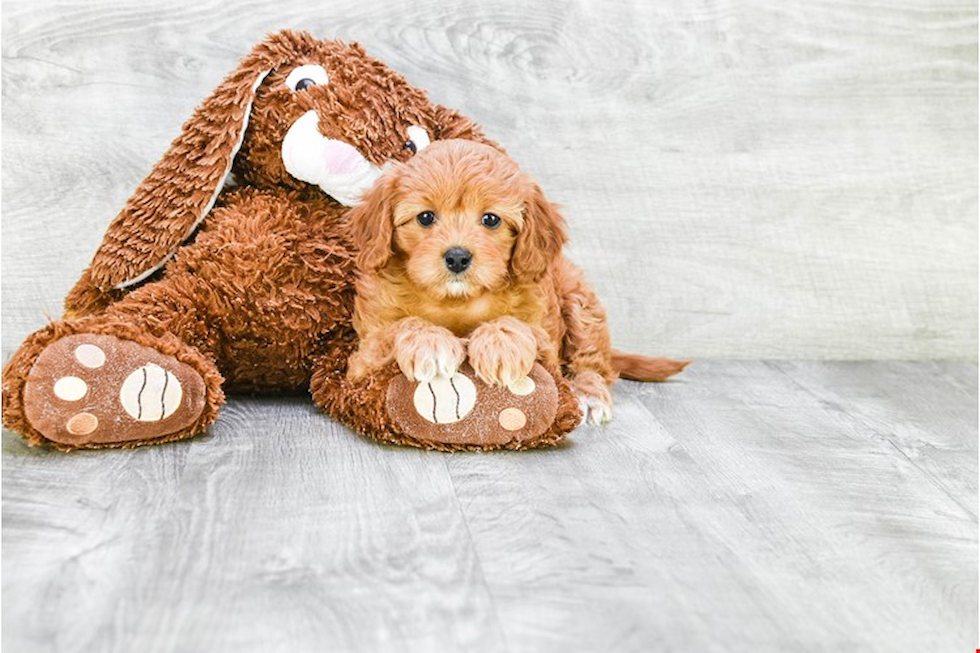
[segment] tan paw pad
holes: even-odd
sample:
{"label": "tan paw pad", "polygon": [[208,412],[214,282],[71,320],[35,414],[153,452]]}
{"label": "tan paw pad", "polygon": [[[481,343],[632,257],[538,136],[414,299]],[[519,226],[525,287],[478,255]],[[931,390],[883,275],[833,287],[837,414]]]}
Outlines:
{"label": "tan paw pad", "polygon": [[518,431],[526,425],[527,421],[526,415],[519,409],[513,407],[502,410],[498,418],[501,427],[509,431]]}
{"label": "tan paw pad", "polygon": [[88,435],[95,431],[98,426],[98,419],[94,414],[83,412],[72,416],[68,421],[66,425],[67,431],[73,435],[80,436]]}

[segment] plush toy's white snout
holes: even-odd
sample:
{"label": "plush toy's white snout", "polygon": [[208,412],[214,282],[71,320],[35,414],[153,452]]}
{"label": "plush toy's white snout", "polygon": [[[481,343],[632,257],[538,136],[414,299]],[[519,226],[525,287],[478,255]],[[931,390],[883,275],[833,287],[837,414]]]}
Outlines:
{"label": "plush toy's white snout", "polygon": [[289,129],[282,143],[282,159],[288,173],[299,180],[319,186],[326,193],[345,206],[352,206],[360,202],[361,195],[370,188],[381,174],[381,169],[371,163],[353,146],[342,141],[327,138],[318,131],[318,114],[311,110],[299,118]]}

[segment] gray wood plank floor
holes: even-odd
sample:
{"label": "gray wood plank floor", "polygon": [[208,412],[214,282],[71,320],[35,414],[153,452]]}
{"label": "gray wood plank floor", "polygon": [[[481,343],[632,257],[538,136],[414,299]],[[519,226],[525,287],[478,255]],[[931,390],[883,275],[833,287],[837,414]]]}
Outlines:
{"label": "gray wood plank floor", "polygon": [[378,650],[571,651],[971,651],[977,634],[977,366],[972,363],[830,363],[699,362],[675,382],[653,385],[622,382],[616,386],[617,416],[607,428],[582,427],[557,451],[451,455],[375,445],[324,419],[303,399],[234,398],[209,435],[191,441],[134,451],[65,454],[28,448],[8,432],[3,439],[3,644],[9,651],[316,651]]}

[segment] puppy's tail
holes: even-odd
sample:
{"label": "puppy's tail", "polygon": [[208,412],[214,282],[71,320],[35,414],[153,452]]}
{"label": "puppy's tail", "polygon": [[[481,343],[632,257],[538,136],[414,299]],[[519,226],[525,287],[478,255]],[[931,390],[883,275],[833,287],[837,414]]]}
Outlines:
{"label": "puppy's tail", "polygon": [[678,361],[667,358],[657,358],[621,352],[617,350],[612,350],[612,366],[621,378],[639,381],[663,381],[675,374],[680,372],[689,365],[691,361]]}

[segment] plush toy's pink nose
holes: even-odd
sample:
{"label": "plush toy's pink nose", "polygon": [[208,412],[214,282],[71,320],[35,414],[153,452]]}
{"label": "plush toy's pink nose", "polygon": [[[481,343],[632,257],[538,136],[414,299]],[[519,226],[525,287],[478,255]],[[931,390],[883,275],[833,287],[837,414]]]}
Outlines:
{"label": "plush toy's pink nose", "polygon": [[364,164],[365,159],[356,148],[344,142],[330,139],[324,141],[322,149],[325,167],[328,172],[332,174],[344,174],[352,172]]}

